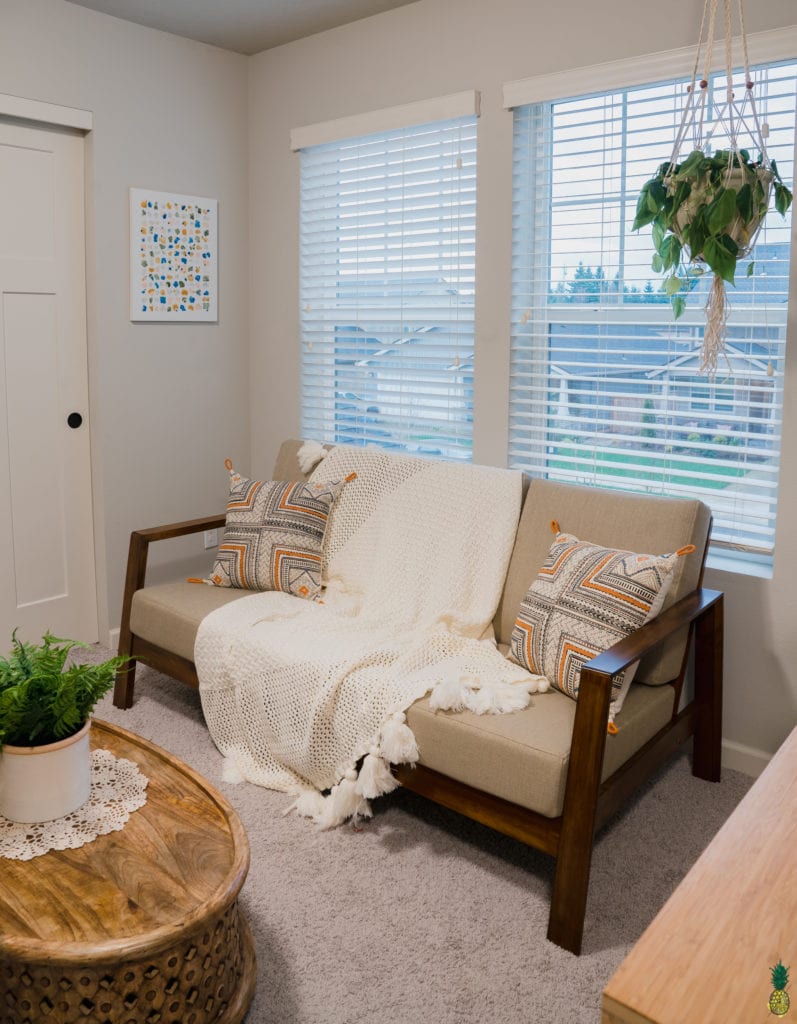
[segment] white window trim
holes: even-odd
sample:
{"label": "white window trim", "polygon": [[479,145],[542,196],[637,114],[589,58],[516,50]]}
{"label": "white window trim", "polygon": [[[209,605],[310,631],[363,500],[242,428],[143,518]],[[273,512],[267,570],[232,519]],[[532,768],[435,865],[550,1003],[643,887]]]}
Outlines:
{"label": "white window trim", "polygon": [[[556,100],[619,88],[634,87],[691,74],[695,60],[696,48],[692,46],[660,52],[506,82],[503,86],[503,108],[510,109],[519,106],[551,100]],[[775,30],[752,34],[747,37],[750,64],[793,59],[797,53],[797,24]],[[716,43],[711,68],[724,67],[724,44]],[[733,44],[734,64],[741,60],[741,39],[735,39]]]}
{"label": "white window trim", "polygon": [[290,144],[294,152],[307,147],[428,123],[468,116],[480,116],[480,93],[474,89],[461,92],[349,116],[292,129],[290,133]]}

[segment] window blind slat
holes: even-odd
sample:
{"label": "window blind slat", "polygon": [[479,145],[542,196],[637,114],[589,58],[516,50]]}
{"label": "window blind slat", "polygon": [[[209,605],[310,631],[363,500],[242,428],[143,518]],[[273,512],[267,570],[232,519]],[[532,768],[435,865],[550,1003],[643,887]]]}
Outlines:
{"label": "window blind slat", "polygon": [[[713,542],[771,556],[774,540],[781,429],[790,253],[790,218],[770,213],[753,254],[754,275],[746,277],[747,260],[737,273],[727,331],[726,356],[712,380],[698,372],[709,274],[696,283],[685,315],[675,324],[658,276],[651,269],[650,231],[631,232],[638,190],[669,152],[684,103],[686,81],[675,81],[517,107],[514,112],[512,334],[509,465],[556,479],[653,493],[702,498],[714,510]],[[793,180],[796,62],[754,67],[758,111],[771,128],[767,146],[785,180]],[[710,88],[724,89],[724,76],[714,75]]]}

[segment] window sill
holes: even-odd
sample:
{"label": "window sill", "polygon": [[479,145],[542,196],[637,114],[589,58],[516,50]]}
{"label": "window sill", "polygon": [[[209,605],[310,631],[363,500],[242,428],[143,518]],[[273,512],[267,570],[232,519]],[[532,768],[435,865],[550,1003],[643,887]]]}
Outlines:
{"label": "window sill", "polygon": [[706,561],[706,568],[712,570],[767,579],[771,579],[773,575],[772,559],[765,556],[726,549],[718,549],[710,547]]}

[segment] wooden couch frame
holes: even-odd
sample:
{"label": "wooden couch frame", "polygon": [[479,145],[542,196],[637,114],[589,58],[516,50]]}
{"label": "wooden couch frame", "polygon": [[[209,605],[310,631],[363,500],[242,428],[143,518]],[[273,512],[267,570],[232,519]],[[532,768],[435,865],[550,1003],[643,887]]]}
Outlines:
{"label": "wooden couch frame", "polygon": [[[596,831],[610,819],[642,784],[658,770],[688,737],[693,736],[693,775],[712,782],[720,780],[723,658],[723,593],[700,586],[657,617],[582,668],[562,815],[553,819],[478,790],[420,765],[413,769],[399,765],[394,771],[404,787],[555,857],[556,864],[547,936],[550,941],[577,955],[581,951],[593,842]],[[634,662],[684,626],[690,633],[678,678],[671,683],[674,693],[672,719],[604,782],[600,781],[607,731],[612,676]],[[120,708],[132,707],[136,659],[197,689],[198,681],[194,663],[131,633],[130,617],[133,594],[144,586],[149,543],[225,527],[224,514],[133,532],[130,541],[118,653],[134,659],[117,673],[113,703]],[[694,647],[694,697],[679,711],[682,687],[692,643]]]}

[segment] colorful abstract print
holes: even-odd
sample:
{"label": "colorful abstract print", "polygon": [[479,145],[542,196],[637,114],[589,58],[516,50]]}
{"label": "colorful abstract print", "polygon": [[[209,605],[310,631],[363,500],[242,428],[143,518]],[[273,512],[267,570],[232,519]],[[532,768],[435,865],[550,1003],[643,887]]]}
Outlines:
{"label": "colorful abstract print", "polygon": [[242,588],[259,591],[281,591],[305,598],[316,598],[321,588],[321,552],[331,506],[344,483],[277,482],[251,481],[231,470],[231,483],[224,535],[208,582],[217,586]]}
{"label": "colorful abstract print", "polygon": [[[511,655],[532,673],[545,675],[551,684],[574,699],[578,696],[581,670],[585,664],[658,614],[670,585],[678,554],[658,556],[605,548],[581,541],[569,534],[558,533],[543,565],[522,601],[511,639]],[[614,713],[619,711],[618,698],[625,695],[632,673],[628,670],[612,678]]]}
{"label": "colorful abstract print", "polygon": [[208,319],[214,317],[216,201],[133,190],[133,239],[137,239],[138,265],[134,293],[132,297],[134,318],[181,319]]}

